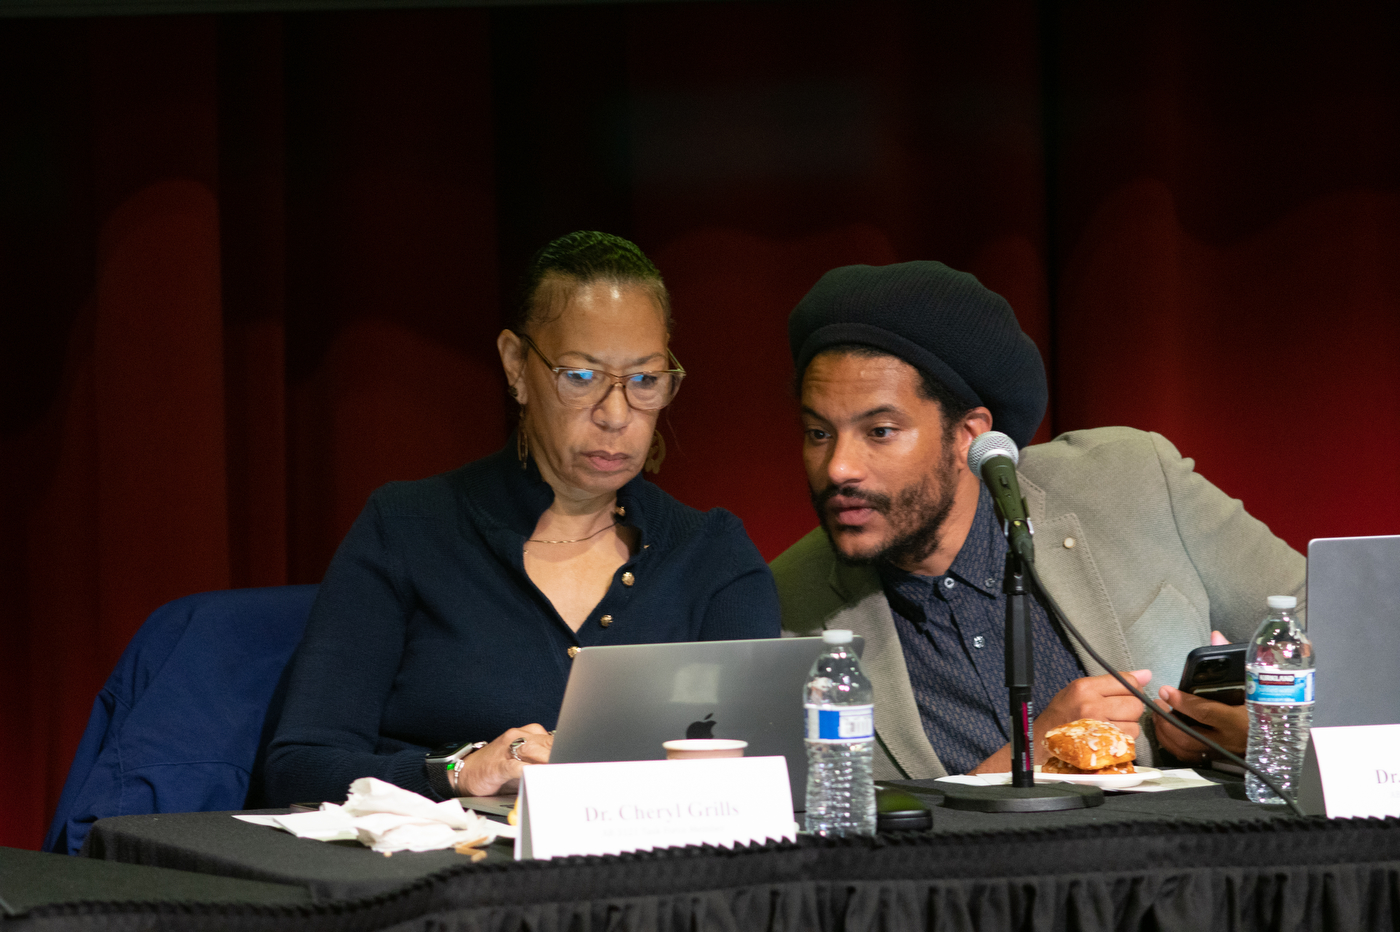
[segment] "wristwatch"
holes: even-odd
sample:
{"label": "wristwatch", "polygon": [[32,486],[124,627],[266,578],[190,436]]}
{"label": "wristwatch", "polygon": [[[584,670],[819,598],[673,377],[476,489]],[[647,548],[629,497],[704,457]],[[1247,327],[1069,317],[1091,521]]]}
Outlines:
{"label": "wristwatch", "polygon": [[453,786],[450,775],[451,771],[460,767],[464,758],[487,745],[488,741],[478,741],[471,743],[451,742],[428,751],[425,758],[425,768],[430,785],[436,794],[445,799],[453,798],[458,795]]}

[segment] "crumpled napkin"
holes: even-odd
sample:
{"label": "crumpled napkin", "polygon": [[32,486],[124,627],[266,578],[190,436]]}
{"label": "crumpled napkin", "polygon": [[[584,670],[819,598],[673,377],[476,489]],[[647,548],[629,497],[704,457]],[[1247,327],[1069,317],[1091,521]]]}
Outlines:
{"label": "crumpled napkin", "polygon": [[358,840],[376,852],[429,851],[458,846],[484,846],[506,832],[507,827],[466,810],[455,799],[435,803],[419,794],[367,776],[353,781],[345,804],[323,803],[318,811],[270,816],[234,816],[244,821],[281,828],[298,836],[325,841]]}

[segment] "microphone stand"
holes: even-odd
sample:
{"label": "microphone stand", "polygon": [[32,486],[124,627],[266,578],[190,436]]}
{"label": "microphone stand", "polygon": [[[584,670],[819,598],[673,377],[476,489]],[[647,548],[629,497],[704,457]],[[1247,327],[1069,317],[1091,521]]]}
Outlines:
{"label": "microphone stand", "polygon": [[1011,751],[1011,786],[1021,788],[1034,787],[1034,757],[1032,700],[1034,676],[1033,637],[1028,609],[1024,575],[1019,555],[1013,550],[1008,550],[1004,571],[1003,590],[1007,600],[1005,639],[1005,678],[1010,700],[1010,718],[1012,730]]}
{"label": "microphone stand", "polygon": [[[1033,708],[1032,692],[1034,679],[1033,638],[1025,584],[1026,570],[1020,550],[1023,545],[1028,556],[1031,552],[1029,536],[1018,541],[1012,534],[1012,522],[1004,522],[1009,544],[1002,587],[1007,601],[1005,639],[1005,680],[1009,695],[1011,723],[1011,785],[975,786],[937,782],[933,787],[944,794],[943,805],[948,808],[988,812],[1040,812],[1093,807],[1103,804],[1104,792],[1096,787],[1065,783],[1036,784],[1034,775]],[[1029,522],[1016,521],[1018,536],[1029,530]]]}

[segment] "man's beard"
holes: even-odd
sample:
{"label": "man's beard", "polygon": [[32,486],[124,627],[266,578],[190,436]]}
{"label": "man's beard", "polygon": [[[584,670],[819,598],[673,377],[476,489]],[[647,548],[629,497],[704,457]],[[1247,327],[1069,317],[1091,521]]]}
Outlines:
{"label": "man's beard", "polygon": [[[872,565],[882,561],[900,567],[915,566],[937,550],[942,530],[954,504],[953,451],[946,446],[938,470],[924,476],[919,483],[901,489],[892,496],[855,487],[828,487],[819,493],[811,492],[811,499],[837,558],[843,563],[854,566]],[[853,554],[844,553],[836,544],[831,528],[833,519],[826,509],[827,503],[837,495],[862,501],[883,516],[893,535],[876,550]],[[869,532],[845,531],[850,536]]]}

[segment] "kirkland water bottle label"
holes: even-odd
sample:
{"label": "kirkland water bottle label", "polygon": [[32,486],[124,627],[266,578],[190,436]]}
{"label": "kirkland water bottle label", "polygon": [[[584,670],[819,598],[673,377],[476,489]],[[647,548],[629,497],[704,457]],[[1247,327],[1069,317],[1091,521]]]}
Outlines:
{"label": "kirkland water bottle label", "polygon": [[1247,669],[1245,689],[1247,702],[1270,705],[1310,704],[1314,702],[1314,670],[1290,671],[1278,671]]}
{"label": "kirkland water bottle label", "polygon": [[806,734],[807,740],[831,743],[843,743],[869,740],[874,737],[873,705],[829,707],[810,705],[805,708],[807,713]]}

